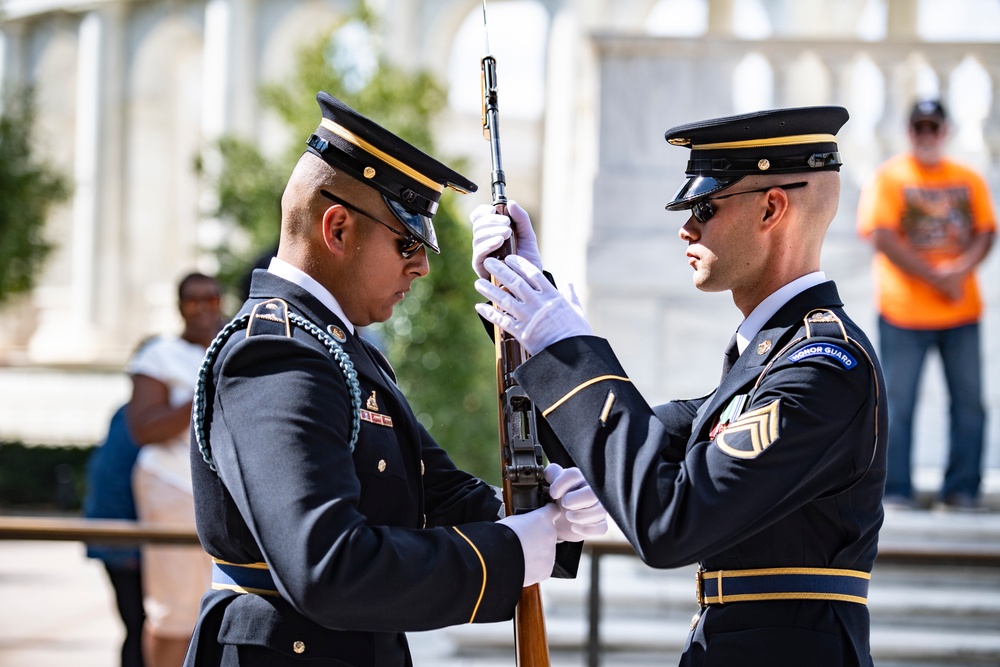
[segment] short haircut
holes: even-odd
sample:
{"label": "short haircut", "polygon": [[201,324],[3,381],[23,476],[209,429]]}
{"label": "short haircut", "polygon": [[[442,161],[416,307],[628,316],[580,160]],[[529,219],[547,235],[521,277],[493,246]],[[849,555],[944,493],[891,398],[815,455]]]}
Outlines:
{"label": "short haircut", "polygon": [[183,277],[178,285],[178,301],[183,301],[186,288],[190,283],[203,280],[217,285],[218,283],[216,279],[210,276],[197,272],[192,272]]}

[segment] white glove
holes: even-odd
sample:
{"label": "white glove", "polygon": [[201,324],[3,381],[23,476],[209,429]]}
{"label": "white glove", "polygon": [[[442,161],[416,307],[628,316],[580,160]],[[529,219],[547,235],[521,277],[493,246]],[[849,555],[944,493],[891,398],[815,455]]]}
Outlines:
{"label": "white glove", "polygon": [[571,284],[565,295],[550,284],[539,268],[520,256],[510,255],[502,262],[494,258],[487,258],[483,265],[507,290],[501,289],[485,279],[475,281],[475,289],[494,304],[476,303],[476,310],[482,317],[512,335],[531,354],[535,354],[551,344],[572,336],[591,335],[592,329],[584,316],[579,301]]}
{"label": "white glove", "polygon": [[544,470],[544,478],[550,483],[549,494],[559,504],[561,511],[555,521],[559,541],[577,542],[589,537],[597,537],[605,534],[608,528],[607,513],[578,468],[564,469],[557,464],[549,464]]}
{"label": "white glove", "polygon": [[511,218],[516,224],[516,254],[526,259],[538,268],[542,270],[542,263],[535,235],[527,212],[514,201],[509,201],[507,205],[508,216],[496,213],[494,206],[486,204],[478,206],[470,215],[473,228],[473,251],[472,266],[480,278],[489,280],[489,275],[483,266],[485,258],[497,250],[511,234]]}
{"label": "white glove", "polygon": [[554,564],[557,533],[554,521],[560,511],[556,504],[550,503],[543,507],[524,514],[508,516],[497,521],[513,530],[520,542],[524,556],[524,588],[545,580],[551,576]]}

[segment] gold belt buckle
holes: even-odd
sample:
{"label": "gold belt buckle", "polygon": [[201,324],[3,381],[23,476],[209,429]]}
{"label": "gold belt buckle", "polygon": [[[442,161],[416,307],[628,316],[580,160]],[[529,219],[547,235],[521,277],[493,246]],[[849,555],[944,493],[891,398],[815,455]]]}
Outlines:
{"label": "gold belt buckle", "polygon": [[703,584],[703,578],[704,570],[700,569],[696,571],[696,600],[700,607],[705,608]]}

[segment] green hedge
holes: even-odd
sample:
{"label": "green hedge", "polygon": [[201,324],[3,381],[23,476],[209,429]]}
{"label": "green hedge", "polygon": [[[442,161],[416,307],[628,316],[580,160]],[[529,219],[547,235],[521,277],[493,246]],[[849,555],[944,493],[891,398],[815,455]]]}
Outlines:
{"label": "green hedge", "polygon": [[80,509],[85,491],[85,474],[87,461],[92,451],[93,447],[28,445],[18,442],[0,442],[0,509],[76,511]]}

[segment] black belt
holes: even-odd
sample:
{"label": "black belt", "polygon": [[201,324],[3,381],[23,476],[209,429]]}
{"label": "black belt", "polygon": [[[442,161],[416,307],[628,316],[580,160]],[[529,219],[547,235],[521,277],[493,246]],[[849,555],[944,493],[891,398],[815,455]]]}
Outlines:
{"label": "black belt", "polygon": [[700,606],[729,604],[735,602],[777,600],[824,600],[843,601],[866,604],[870,579],[870,573],[854,570],[819,568],[769,568],[710,572],[701,570],[696,573],[696,596]]}
{"label": "black belt", "polygon": [[216,590],[229,590],[245,594],[252,594],[272,596],[280,596],[266,563],[236,564],[213,558],[212,579],[212,588]]}

